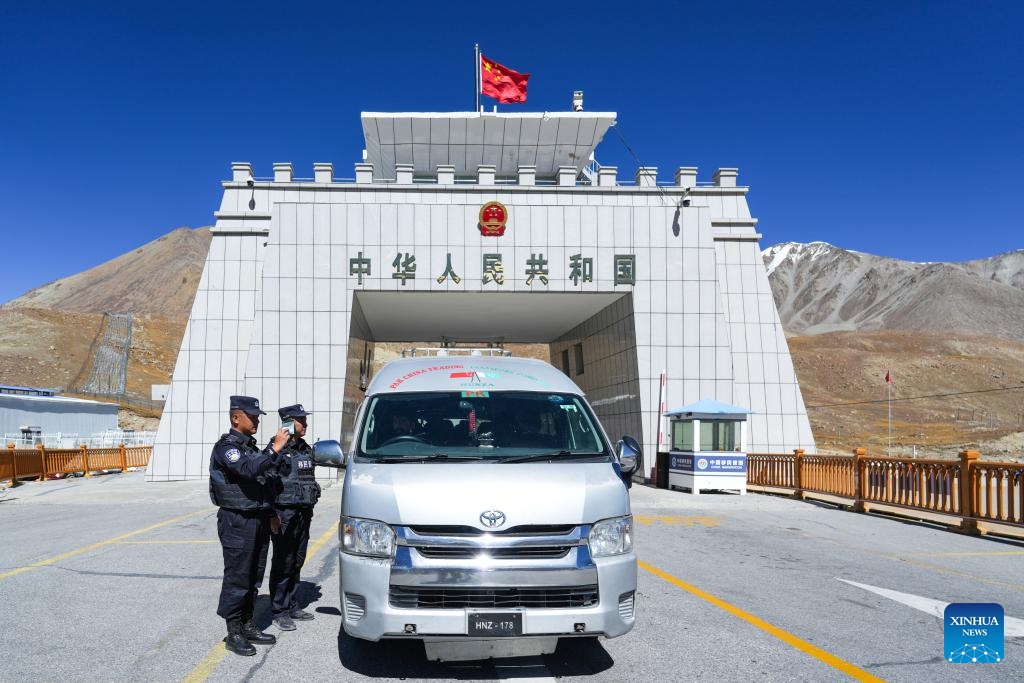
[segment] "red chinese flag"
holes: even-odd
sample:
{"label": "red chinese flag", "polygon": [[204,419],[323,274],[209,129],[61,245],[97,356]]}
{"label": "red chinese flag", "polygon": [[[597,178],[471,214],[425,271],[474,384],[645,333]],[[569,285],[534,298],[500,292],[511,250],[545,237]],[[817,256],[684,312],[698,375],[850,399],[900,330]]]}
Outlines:
{"label": "red chinese flag", "polygon": [[891,384],[892,380],[890,372],[887,370],[885,377],[885,382]]}
{"label": "red chinese flag", "polygon": [[499,103],[521,103],[526,101],[527,93],[527,84],[530,74],[522,74],[499,64],[487,58],[481,54],[481,94],[497,99]]}

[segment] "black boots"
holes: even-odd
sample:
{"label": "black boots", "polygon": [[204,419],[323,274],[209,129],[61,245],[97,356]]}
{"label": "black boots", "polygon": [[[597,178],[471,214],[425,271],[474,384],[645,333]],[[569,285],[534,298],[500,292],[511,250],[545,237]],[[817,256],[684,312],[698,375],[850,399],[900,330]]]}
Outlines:
{"label": "black boots", "polygon": [[244,622],[241,628],[241,633],[249,642],[264,645],[268,645],[276,643],[276,636],[262,632],[253,622],[251,618]]}
{"label": "black boots", "polygon": [[227,650],[241,656],[251,656],[256,654],[256,650],[243,634],[241,620],[236,619],[227,621],[228,636],[224,639]]}
{"label": "black boots", "polygon": [[244,620],[240,619],[232,619],[227,621],[228,634],[224,641],[227,650],[242,656],[251,656],[256,654],[256,650],[252,643],[268,645],[276,643],[276,637],[272,635],[261,632],[250,618]]}

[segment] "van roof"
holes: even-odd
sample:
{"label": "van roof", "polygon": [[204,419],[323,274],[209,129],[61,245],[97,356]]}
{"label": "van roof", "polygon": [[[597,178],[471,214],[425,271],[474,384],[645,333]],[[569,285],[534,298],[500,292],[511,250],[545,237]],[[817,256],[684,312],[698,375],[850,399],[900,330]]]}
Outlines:
{"label": "van roof", "polygon": [[398,359],[388,363],[377,373],[367,388],[367,395],[396,392],[451,391],[534,391],[583,394],[579,387],[563,373],[546,362],[528,358],[448,356]]}

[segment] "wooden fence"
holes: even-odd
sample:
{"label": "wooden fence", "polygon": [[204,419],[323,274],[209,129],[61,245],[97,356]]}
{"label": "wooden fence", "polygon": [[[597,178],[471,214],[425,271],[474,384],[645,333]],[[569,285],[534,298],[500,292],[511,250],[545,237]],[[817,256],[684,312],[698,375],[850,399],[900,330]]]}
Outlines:
{"label": "wooden fence", "polygon": [[789,454],[748,453],[748,486],[791,490],[798,497],[815,494],[848,499],[856,511],[868,511],[872,505],[926,512],[957,517],[960,528],[967,532],[982,533],[987,531],[979,522],[1024,527],[1024,464],[980,461],[978,451],[961,451],[957,460],[917,459],[868,456],[864,448],[856,448],[851,456],[807,455],[801,449]]}
{"label": "wooden fence", "polygon": [[118,470],[122,472],[135,467],[146,467],[152,452],[152,446],[121,446],[108,448],[89,448],[85,446],[69,449],[49,449],[39,445],[34,448],[17,449],[11,444],[0,450],[0,481],[9,481],[13,484],[22,479],[45,479],[55,475],[80,475],[89,476],[95,472]]}

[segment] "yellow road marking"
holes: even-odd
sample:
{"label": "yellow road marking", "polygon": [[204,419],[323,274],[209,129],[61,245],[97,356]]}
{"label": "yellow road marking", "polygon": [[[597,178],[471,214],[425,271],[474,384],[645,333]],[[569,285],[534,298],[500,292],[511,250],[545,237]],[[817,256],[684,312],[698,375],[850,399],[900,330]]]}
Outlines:
{"label": "yellow road marking", "polygon": [[[820,541],[830,543],[844,550],[851,550],[868,555],[902,563],[919,568],[943,574],[961,577],[977,582],[1018,591],[1024,590],[1024,584],[1008,582],[992,579],[966,572],[952,569],[921,561],[912,559],[913,554],[896,554],[880,551],[873,548],[844,542],[834,538],[805,532],[805,536]],[[995,553],[1007,553],[1014,554],[1020,551],[991,551]],[[951,551],[951,555],[957,554]]]}
{"label": "yellow road marking", "polygon": [[906,553],[905,556],[926,557],[954,557],[977,556],[1001,556],[1024,555],[1024,551],[993,551],[989,552],[928,552]]}
{"label": "yellow road marking", "polygon": [[714,596],[665,572],[640,560],[638,566],[666,581],[738,617],[801,651],[806,653],[860,681],[880,682],[884,680],[792,634]]}
{"label": "yellow road marking", "polygon": [[310,547],[308,554],[310,558],[316,555],[325,543],[329,540],[331,536],[337,532],[338,521],[335,521]]}
{"label": "yellow road marking", "polygon": [[182,683],[200,683],[207,680],[214,670],[226,656],[227,652],[225,645],[219,642],[211,649],[201,661],[186,677],[182,679]]}
{"label": "yellow road marking", "polygon": [[944,567],[921,561],[914,560],[901,555],[897,555],[874,553],[878,556],[887,559],[899,562],[919,568],[925,569],[939,573],[965,578],[977,582],[1018,591],[1024,590],[1024,584],[1007,582],[976,575],[972,573]]}
{"label": "yellow road marking", "polygon": [[717,517],[696,515],[658,515],[636,514],[633,519],[640,524],[648,525],[658,522],[667,525],[673,525],[692,526],[696,524],[709,527],[713,527],[719,525],[719,520]]}
{"label": "yellow road marking", "polygon": [[[201,683],[207,680],[216,668],[226,656],[227,651],[222,643],[218,641],[200,662],[186,677],[182,679],[182,683]],[[311,560],[329,539],[337,532],[338,523],[336,520],[309,548],[307,555],[307,561]]]}
{"label": "yellow road marking", "polygon": [[128,545],[132,544],[143,545],[178,544],[208,544],[219,543],[219,541],[205,540],[165,540],[163,541],[122,541],[118,544]]}
{"label": "yellow road marking", "polygon": [[78,555],[110,545],[118,544],[129,538],[202,514],[208,514],[210,510],[204,509],[168,520],[110,539],[89,545],[43,560],[5,572],[0,574],[0,579],[8,578],[40,567],[47,566]]}

